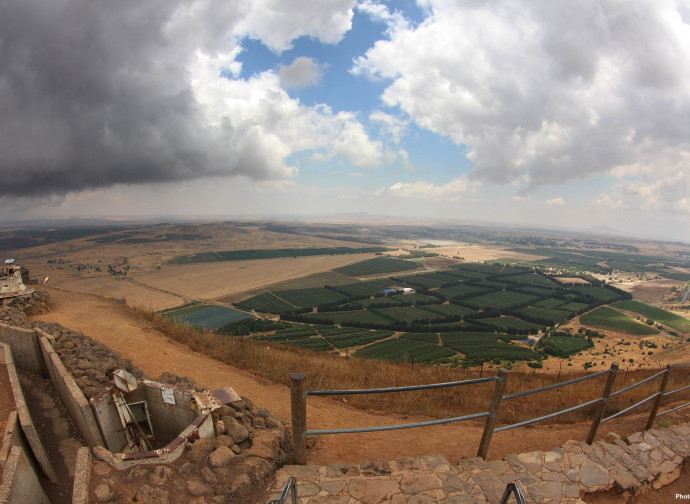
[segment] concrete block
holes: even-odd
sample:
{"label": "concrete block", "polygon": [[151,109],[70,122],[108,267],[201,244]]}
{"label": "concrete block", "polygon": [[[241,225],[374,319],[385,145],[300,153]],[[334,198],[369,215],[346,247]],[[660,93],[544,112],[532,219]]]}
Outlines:
{"label": "concrete block", "polygon": [[42,376],[46,376],[45,369],[38,343],[38,334],[34,331],[10,326],[0,323],[0,342],[7,344],[11,346],[14,365],[19,369],[31,372]]}
{"label": "concrete block", "polygon": [[39,480],[23,450],[19,446],[15,446],[11,450],[4,470],[2,483],[0,486],[0,504],[28,503],[37,504],[50,504],[40,485]]}
{"label": "concrete block", "polygon": [[39,343],[41,352],[46,364],[51,381],[59,395],[72,420],[79,429],[84,438],[90,447],[103,446],[104,443],[90,404],[60,359],[47,338],[42,337]]}
{"label": "concrete block", "polygon": [[57,479],[54,469],[48,458],[42,443],[33,423],[30,413],[25,400],[14,364],[12,360],[12,354],[8,345],[4,344],[0,344],[0,351],[4,351],[8,375],[14,398],[16,409],[21,427],[30,447],[32,452],[44,474],[54,483]]}
{"label": "concrete block", "polygon": [[31,453],[26,439],[22,431],[17,412],[18,411],[12,410],[9,415],[0,447],[0,465],[4,468],[12,447],[17,446],[21,447],[26,453]]}
{"label": "concrete block", "polygon": [[74,474],[74,479],[72,497],[72,504],[89,504],[90,498],[89,485],[90,487],[92,457],[89,448],[83,447],[78,450]]}

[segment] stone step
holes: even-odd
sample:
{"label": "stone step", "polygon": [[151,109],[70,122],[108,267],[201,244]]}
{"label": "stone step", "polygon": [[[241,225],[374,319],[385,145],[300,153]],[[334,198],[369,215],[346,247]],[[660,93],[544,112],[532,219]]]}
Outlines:
{"label": "stone step", "polygon": [[433,503],[456,504],[499,503],[508,483],[517,482],[528,501],[543,503],[583,504],[581,494],[607,490],[614,487],[622,491],[638,493],[646,486],[660,487],[678,478],[684,460],[690,456],[690,427],[683,426],[670,429],[656,429],[622,438],[615,435],[591,444],[571,441],[551,450],[512,454],[501,460],[485,461],[480,458],[465,459],[451,465],[443,454],[418,457],[402,457],[391,461],[381,460],[356,464],[334,464],[326,466],[285,466],[277,472],[271,499],[278,497],[289,477],[297,478],[300,504],[418,504]]}

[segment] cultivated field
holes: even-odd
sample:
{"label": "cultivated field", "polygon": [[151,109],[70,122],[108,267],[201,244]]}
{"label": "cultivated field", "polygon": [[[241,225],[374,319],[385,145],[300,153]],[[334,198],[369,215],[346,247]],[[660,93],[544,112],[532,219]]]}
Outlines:
{"label": "cultivated field", "polygon": [[196,299],[206,300],[219,298],[264,287],[316,273],[348,265],[374,255],[372,254],[357,254],[353,255],[320,256],[272,259],[168,266],[158,271],[136,276],[138,282],[166,291]]}

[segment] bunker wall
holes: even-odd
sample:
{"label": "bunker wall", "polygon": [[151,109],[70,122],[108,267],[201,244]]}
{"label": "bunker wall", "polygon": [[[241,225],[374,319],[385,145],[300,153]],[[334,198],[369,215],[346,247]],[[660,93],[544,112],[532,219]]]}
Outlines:
{"label": "bunker wall", "polygon": [[23,370],[42,376],[46,376],[45,369],[38,342],[38,334],[34,331],[6,325],[0,323],[0,342],[10,345],[14,362],[17,368]]}
{"label": "bunker wall", "polygon": [[39,480],[22,448],[18,446],[13,446],[4,469],[2,484],[0,486],[0,504],[28,503],[37,504],[50,504],[48,499],[40,486]]}
{"label": "bunker wall", "polygon": [[4,352],[4,356],[9,380],[14,398],[15,405],[21,427],[30,447],[44,474],[52,481],[56,481],[56,477],[55,472],[48,458],[42,443],[34,425],[21,387],[9,345],[0,342],[0,351]]}
{"label": "bunker wall", "polygon": [[42,336],[40,340],[40,347],[43,359],[46,364],[49,375],[55,389],[58,393],[71,418],[82,434],[90,447],[103,446],[103,440],[91,406],[53,348],[47,337]]}

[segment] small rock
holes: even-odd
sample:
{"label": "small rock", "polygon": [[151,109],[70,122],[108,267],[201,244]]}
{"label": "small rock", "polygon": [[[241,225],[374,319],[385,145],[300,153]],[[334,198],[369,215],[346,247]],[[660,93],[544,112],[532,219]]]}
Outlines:
{"label": "small rock", "polygon": [[226,433],[225,425],[223,421],[222,420],[218,420],[215,424],[215,431],[217,435],[222,435]]}
{"label": "small rock", "polygon": [[201,474],[205,481],[210,484],[216,483],[218,479],[212,469],[211,469],[207,466],[203,466],[201,469]]}
{"label": "small rock", "polygon": [[250,488],[251,488],[252,484],[251,478],[246,474],[242,474],[234,479],[230,487],[230,494],[236,493],[240,493],[244,492]]}
{"label": "small rock", "polygon": [[226,432],[234,441],[234,443],[238,444],[245,440],[249,437],[249,432],[247,428],[239,423],[234,418],[225,416],[223,419],[226,428]]}
{"label": "small rock", "polygon": [[112,491],[109,486],[105,483],[99,483],[94,490],[94,493],[96,497],[97,501],[103,503],[110,502],[114,496]]}
{"label": "small rock", "polygon": [[197,481],[191,480],[187,480],[187,490],[192,496],[197,497],[207,495],[213,495],[214,491],[207,485],[203,483]]}
{"label": "small rock", "polygon": [[208,460],[209,464],[213,467],[220,467],[228,465],[232,459],[236,457],[236,455],[231,449],[226,446],[221,446],[218,448],[209,455]]}
{"label": "small rock", "polygon": [[187,474],[191,472],[194,468],[194,464],[190,463],[191,462],[187,462],[180,466],[180,467],[177,472],[180,474]]}

